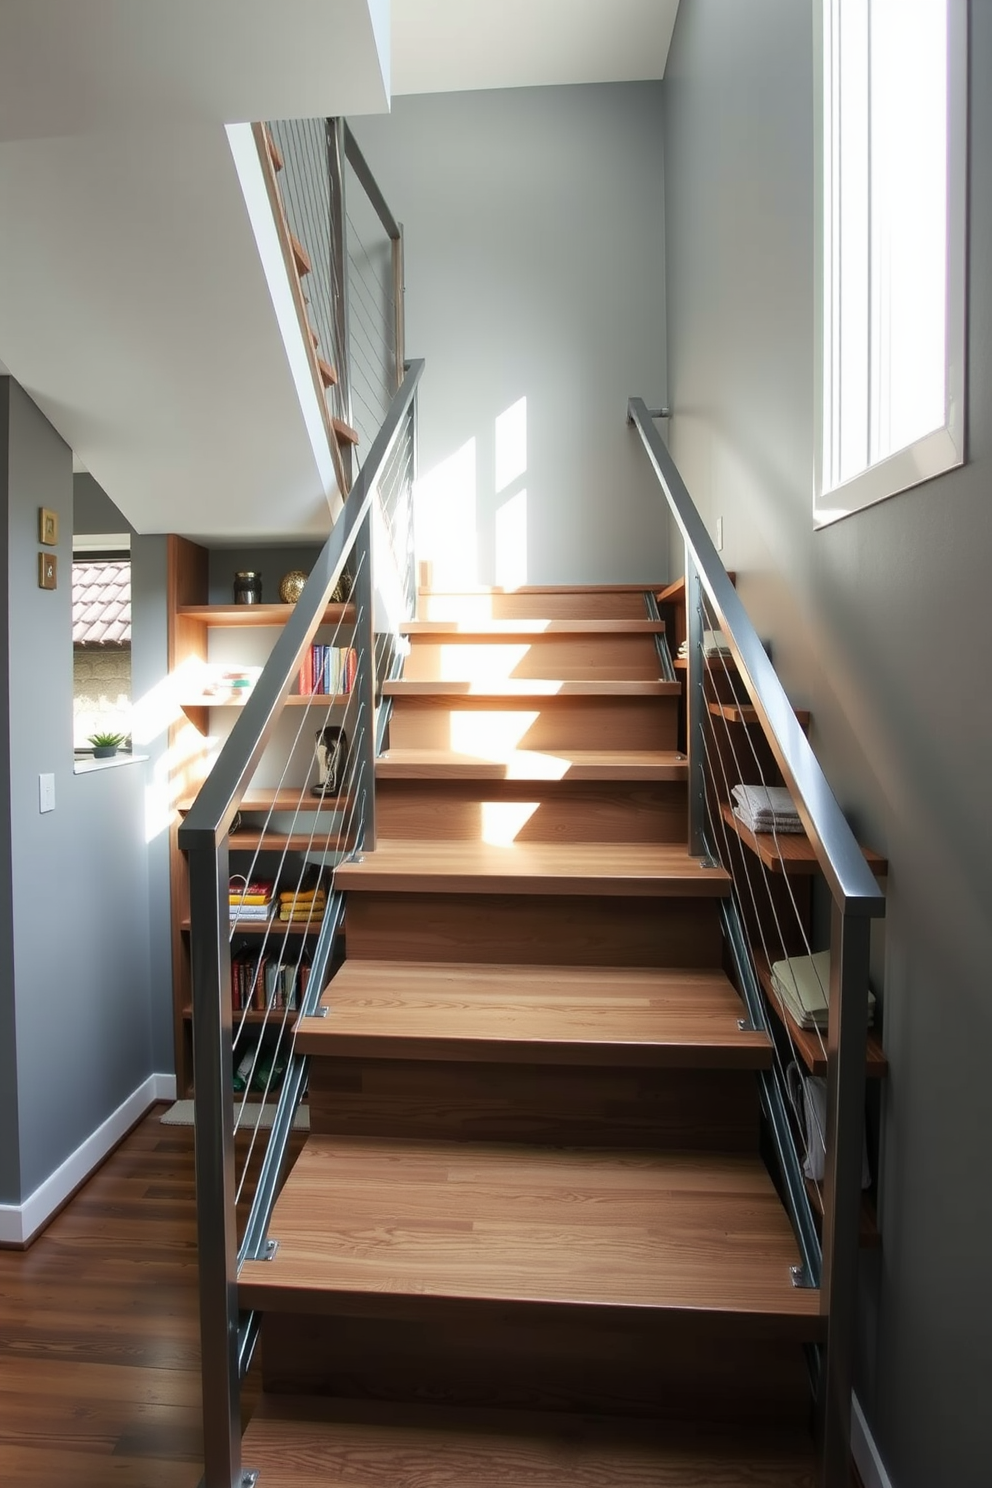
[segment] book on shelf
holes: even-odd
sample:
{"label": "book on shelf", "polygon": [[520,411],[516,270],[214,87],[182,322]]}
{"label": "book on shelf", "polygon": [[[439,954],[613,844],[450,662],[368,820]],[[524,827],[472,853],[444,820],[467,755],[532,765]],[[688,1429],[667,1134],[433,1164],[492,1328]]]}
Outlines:
{"label": "book on shelf", "polygon": [[233,955],[231,965],[231,993],[233,1010],[258,1012],[296,1010],[300,1005],[308,983],[311,961],[309,953],[303,949],[297,958],[285,960],[277,954],[268,951],[260,953],[244,947]]}
{"label": "book on shelf", "polygon": [[339,647],[315,642],[302,657],[298,678],[298,691],[301,696],[348,696],[354,687],[357,676],[357,651],[352,647]]}
{"label": "book on shelf", "polygon": [[232,874],[229,880],[229,902],[231,906],[267,906],[272,904],[275,891],[275,881],[270,879],[249,879],[244,875]]}

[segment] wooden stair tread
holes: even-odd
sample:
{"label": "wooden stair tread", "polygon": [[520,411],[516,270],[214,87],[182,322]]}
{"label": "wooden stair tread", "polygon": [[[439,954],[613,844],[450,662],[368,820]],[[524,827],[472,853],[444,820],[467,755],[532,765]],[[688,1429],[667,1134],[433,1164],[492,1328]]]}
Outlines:
{"label": "wooden stair tread", "polygon": [[352,446],[357,446],[360,441],[360,437],[357,431],[340,418],[332,417],[331,424],[338,439]]}
{"label": "wooden stair tread", "polygon": [[812,1340],[821,1334],[818,1291],[793,1287],[790,1270],[799,1257],[788,1220],[760,1158],[747,1154],[656,1152],[310,1136],[277,1202],[268,1233],[280,1243],[273,1260],[245,1263],[238,1289],[243,1306],[316,1312],[359,1308],[365,1316],[395,1314],[396,1306],[489,1303],[630,1309],[734,1315],[783,1336]]}
{"label": "wooden stair tread", "polygon": [[470,839],[439,840],[396,839],[379,841],[374,852],[338,867],[336,883],[341,889],[423,893],[463,893],[594,894],[604,896],[725,896],[729,891],[730,877],[722,867],[708,867],[689,855],[683,845],[663,843],[515,843],[505,847]]}
{"label": "wooden stair tread", "polygon": [[382,684],[384,695],[394,697],[472,698],[497,701],[538,699],[543,702],[559,697],[612,697],[621,696],[660,697],[679,696],[679,683],[656,680],[611,680],[509,679],[487,682],[400,679]]}
{"label": "wooden stair tread", "polygon": [[328,1015],[300,1019],[295,1048],[303,1054],[385,1058],[461,1059],[693,1068],[769,1068],[772,1042],[764,1032],[740,1030],[743,1005],[725,975],[717,970],[673,970],[350,960],[344,963],[321,996]]}
{"label": "wooden stair tread", "polygon": [[278,173],[285,167],[282,155],[269,127],[264,125],[264,136],[267,153],[274,171]]}
{"label": "wooden stair tread", "polygon": [[337,384],[338,380],[338,375],[334,367],[317,354],[316,361],[323,386],[326,388]]}
{"label": "wooden stair tread", "polygon": [[494,758],[439,749],[393,747],[376,760],[376,778],[397,779],[513,780],[546,784],[561,780],[578,781],[643,781],[686,780],[688,769],[687,757],[676,751],[590,751],[568,750],[549,752],[519,750]]}
{"label": "wooden stair tread", "polygon": [[633,584],[628,583],[596,584],[522,585],[513,587],[481,585],[457,589],[419,588],[418,592],[428,595],[433,598],[470,597],[497,595],[574,595],[612,593],[649,593],[654,586],[648,583]]}
{"label": "wooden stair tread", "polygon": [[[786,1029],[793,1045],[810,1074],[825,1076],[827,1072],[826,1032],[802,1029],[781,1002],[774,990],[768,958],[763,950],[753,946],[751,955],[769,1007]],[[875,1079],[884,1078],[888,1072],[888,1064],[878,1031],[869,1027],[866,1048],[866,1077]]]}
{"label": "wooden stair tread", "polygon": [[614,635],[655,635],[665,633],[665,623],[648,619],[520,619],[482,621],[416,620],[402,623],[399,628],[401,633],[413,638],[448,639],[457,642],[485,641],[489,639],[531,641],[546,637]]}
{"label": "wooden stair tread", "polygon": [[[728,802],[721,803],[721,816],[747,847],[756,854],[770,871],[790,875],[812,875],[821,872],[813,844],[805,833],[754,833],[737,817]],[[888,869],[887,860],[868,848],[861,848],[865,861],[876,877],[886,876]]]}
{"label": "wooden stair tread", "polygon": [[297,237],[289,230],[289,236],[293,259],[299,276],[301,277],[312,272],[311,262],[306,250]]}
{"label": "wooden stair tread", "polygon": [[595,1484],[597,1488],[807,1488],[815,1485],[815,1458],[812,1437],[797,1428],[778,1426],[775,1430],[683,1423],[607,1419],[550,1412],[465,1409],[263,1394],[244,1439],[244,1461],[259,1471],[264,1488],[415,1488],[575,1488]]}
{"label": "wooden stair tread", "polygon": [[[323,812],[344,810],[349,800],[343,796],[318,796],[311,793],[309,787],[298,788],[253,788],[246,791],[239,806],[242,812],[261,812],[270,810],[280,812],[295,812],[298,807],[301,812]],[[176,808],[180,814],[185,814],[192,806],[194,797],[185,797],[178,802]]]}
{"label": "wooden stair tread", "polygon": [[[685,576],[683,575],[663,589],[654,593],[658,604],[685,602]],[[727,570],[727,576],[732,584],[736,584],[736,572]]]}

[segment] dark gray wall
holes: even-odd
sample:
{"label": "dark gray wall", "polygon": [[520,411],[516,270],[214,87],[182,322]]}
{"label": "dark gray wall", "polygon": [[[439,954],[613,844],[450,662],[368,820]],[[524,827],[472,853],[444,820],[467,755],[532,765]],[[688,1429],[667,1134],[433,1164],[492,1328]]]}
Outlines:
{"label": "dark gray wall", "polygon": [[363,151],[406,235],[407,354],[428,360],[421,393],[420,470],[427,476],[473,439],[480,583],[493,582],[493,517],[503,499],[494,483],[494,420],[523,396],[528,400],[527,471],[519,482],[528,492],[528,582],[652,580],[667,574],[667,542],[646,464],[625,424],[626,397],[635,392],[655,401],[665,394],[660,83],[541,88],[396,98],[390,116],[353,120]]}
{"label": "dark gray wall", "polygon": [[[13,872],[10,835],[9,730],[0,726],[0,1133],[0,1203],[19,1203],[20,1169],[16,1043],[16,1017],[14,997],[13,914],[12,890]],[[7,510],[10,378],[0,375],[0,512]],[[8,537],[6,521],[0,521],[0,615],[5,638],[9,630],[7,561]],[[8,647],[4,643],[0,648],[0,699],[7,696],[9,673]]]}
{"label": "dark gray wall", "polygon": [[881,1255],[865,1262],[859,1391],[875,1438],[896,1488],[985,1488],[992,1459],[992,1277],[987,1262],[992,1206],[988,1178],[992,1099],[986,1054],[992,1038],[992,926],[984,858],[992,835],[992,702],[986,685],[992,636],[986,593],[992,541],[992,324],[992,5],[971,7],[970,458],[968,466],[817,533],[811,519],[814,393],[813,302],[813,6],[782,0],[682,0],[665,86],[666,216],[673,452],[705,516],[725,518],[725,562],[739,571],[742,596],[762,635],[769,637],[792,698],[814,710],[813,742],[840,799],[867,839],[890,857],[884,979],[884,1039],[892,1069],[884,1091],[880,1183]]}
{"label": "dark gray wall", "polygon": [[[15,1007],[20,1192],[11,1201],[27,1198],[152,1072],[149,993],[148,883],[144,809],[145,767],[139,764],[87,775],[73,774],[72,737],[71,554],[73,487],[70,451],[19,386],[9,379],[9,436],[4,511],[9,597],[4,631],[9,673],[2,725],[9,738],[10,853],[14,869],[11,888],[13,981],[6,993]],[[59,587],[52,593],[37,586],[38,508],[55,509],[60,520]],[[38,809],[38,774],[51,771],[55,775],[56,810],[42,816]]]}

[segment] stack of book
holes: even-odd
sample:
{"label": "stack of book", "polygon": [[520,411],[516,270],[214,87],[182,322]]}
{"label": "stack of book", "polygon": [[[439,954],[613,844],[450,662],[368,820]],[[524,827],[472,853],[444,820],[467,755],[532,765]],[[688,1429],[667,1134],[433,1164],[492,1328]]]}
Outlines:
{"label": "stack of book", "polygon": [[315,644],[310,647],[299,670],[299,692],[301,696],[318,695],[349,695],[353,690],[357,674],[358,661],[357,652],[353,647],[339,647],[321,644]]}
{"label": "stack of book", "polygon": [[232,1006],[235,1011],[295,1010],[299,1007],[309,978],[310,955],[304,950],[297,961],[284,962],[277,953],[264,952],[260,955],[256,950],[245,948],[233,954],[231,965],[231,984]]}
{"label": "stack of book", "polygon": [[[825,1030],[828,1022],[828,1003],[830,968],[830,951],[826,950],[810,956],[791,957],[775,962],[771,968],[772,985],[776,994],[797,1025],[804,1030]],[[873,994],[868,992],[869,1007],[868,1018],[869,1026],[873,1022],[875,1001]]]}
{"label": "stack of book", "polygon": [[797,810],[787,789],[783,787],[745,784],[737,784],[732,789],[732,806],[734,814],[750,830],[755,833],[773,832],[791,834],[801,834],[804,830]]}
{"label": "stack of book", "polygon": [[279,898],[279,921],[302,922],[318,925],[322,919],[326,906],[326,894],[324,888],[318,887],[310,889],[302,889],[280,893]]}
{"label": "stack of book", "polygon": [[230,918],[232,923],[264,923],[271,919],[274,908],[275,882],[267,879],[249,879],[243,875],[231,875],[229,882],[229,898]]}

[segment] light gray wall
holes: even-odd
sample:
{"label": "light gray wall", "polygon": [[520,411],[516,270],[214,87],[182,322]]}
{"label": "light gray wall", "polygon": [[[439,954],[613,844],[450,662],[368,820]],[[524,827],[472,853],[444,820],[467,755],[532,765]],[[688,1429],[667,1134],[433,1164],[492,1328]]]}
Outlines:
{"label": "light gray wall", "polygon": [[992,1202],[988,1180],[992,1097],[986,1054],[992,1040],[992,927],[985,860],[992,835],[992,703],[987,685],[992,635],[986,594],[992,541],[992,261],[992,6],[971,6],[970,459],[968,466],[817,533],[812,530],[813,388],[813,6],[787,0],[682,0],[665,86],[666,217],[673,453],[708,520],[725,518],[725,563],[739,572],[742,596],[762,635],[769,637],[792,699],[814,710],[813,742],[836,791],[866,840],[890,856],[884,978],[884,1039],[892,1070],[884,1090],[880,1188],[881,1254],[865,1259],[859,1392],[895,1488],[985,1488],[992,1459],[992,1275],[988,1263]]}
{"label": "light gray wall", "polygon": [[106,534],[129,533],[134,531],[127,519],[94,478],[87,471],[73,474],[73,533],[78,534],[102,533]]}
{"label": "light gray wall", "polygon": [[[148,879],[144,813],[144,765],[79,776],[73,774],[72,740],[71,553],[73,489],[70,451],[19,386],[9,380],[9,437],[4,506],[9,594],[4,643],[10,669],[2,729],[9,737],[9,772],[4,784],[10,803],[11,902],[13,978],[3,997],[14,1000],[20,1176],[15,1203],[29,1196],[152,1072],[149,993]],[[52,593],[37,586],[38,508],[51,507],[60,516],[59,587]],[[43,816],[38,811],[38,772],[55,774],[56,810]]]}
{"label": "light gray wall", "polygon": [[[494,518],[498,505],[524,485],[528,495],[528,582],[654,581],[667,575],[666,533],[643,456],[625,422],[626,399],[633,392],[658,401],[665,395],[661,84],[643,83],[397,97],[390,116],[352,120],[359,142],[406,236],[407,355],[428,360],[420,401],[420,471],[427,476],[474,439],[465,500],[478,511],[478,581],[492,583]],[[494,488],[494,420],[522,397],[527,398],[527,473],[500,495]]]}

